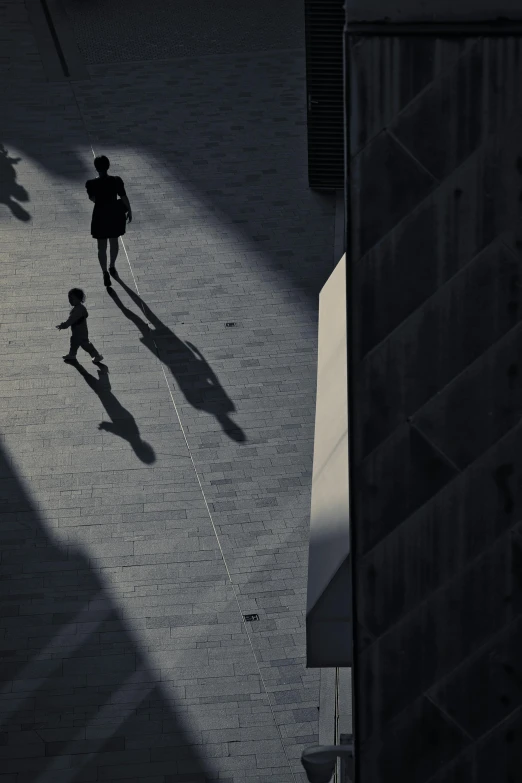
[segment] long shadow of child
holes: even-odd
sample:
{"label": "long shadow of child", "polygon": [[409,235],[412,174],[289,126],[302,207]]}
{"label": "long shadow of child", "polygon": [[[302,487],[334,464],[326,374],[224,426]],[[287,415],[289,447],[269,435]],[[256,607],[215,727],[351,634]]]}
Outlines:
{"label": "long shadow of child", "polygon": [[[195,408],[214,415],[227,435],[237,442],[243,442],[247,439],[242,429],[229,417],[235,410],[235,405],[226,393],[212,369],[197,348],[190,343],[182,341],[151,310],[135,291],[128,287],[116,273],[115,278],[153,326],[152,331],[148,323],[124,305],[114,290],[109,288],[108,292],[125,316],[135,324],[141,333],[141,342],[149,348],[169,369],[187,401]],[[169,355],[170,362],[162,354]]]}
{"label": "long shadow of child", "polygon": [[155,453],[152,447],[146,442],[142,440],[139,429],[133,416],[122,405],[113,394],[109,378],[108,368],[104,365],[100,365],[98,369],[99,379],[88,373],[85,368],[76,360],[70,364],[77,369],[91,389],[96,393],[110,418],[110,422],[102,421],[97,428],[111,433],[129,442],[136,455],[143,463],[150,464],[156,461]]}

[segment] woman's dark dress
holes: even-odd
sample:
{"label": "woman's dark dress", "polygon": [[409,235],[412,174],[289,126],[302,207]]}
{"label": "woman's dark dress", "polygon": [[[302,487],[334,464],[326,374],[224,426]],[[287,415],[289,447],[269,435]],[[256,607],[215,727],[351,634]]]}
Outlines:
{"label": "woman's dark dress", "polygon": [[124,184],[120,177],[107,175],[103,177],[93,179],[86,182],[86,187],[89,198],[94,197],[95,201],[91,223],[91,234],[95,239],[117,237],[125,235],[126,223],[126,206],[117,198],[126,196]]}

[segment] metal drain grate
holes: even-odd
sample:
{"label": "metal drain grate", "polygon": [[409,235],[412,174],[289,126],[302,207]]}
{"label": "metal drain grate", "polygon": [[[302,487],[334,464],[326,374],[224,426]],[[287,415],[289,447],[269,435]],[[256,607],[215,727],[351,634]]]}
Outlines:
{"label": "metal drain grate", "polygon": [[247,622],[251,622],[260,620],[258,614],[246,614],[245,616],[244,614],[244,620]]}
{"label": "metal drain grate", "polygon": [[237,326],[237,322],[226,322],[225,325],[225,327],[235,327]]}

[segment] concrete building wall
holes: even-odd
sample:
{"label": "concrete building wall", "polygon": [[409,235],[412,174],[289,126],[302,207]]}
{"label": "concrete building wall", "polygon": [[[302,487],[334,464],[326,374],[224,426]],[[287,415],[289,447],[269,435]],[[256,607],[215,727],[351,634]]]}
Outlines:
{"label": "concrete building wall", "polygon": [[349,522],[348,447],[346,343],[346,262],[344,254],[319,295],[319,312],[317,385],[311,506],[307,596],[307,666],[347,666],[351,664],[351,622],[349,554]]}
{"label": "concrete building wall", "polygon": [[522,103],[518,89],[522,81],[522,40],[517,37],[356,36],[346,32],[346,80],[349,129],[347,291],[353,317],[350,341],[353,400],[351,485],[356,638],[354,723],[359,783],[484,783],[519,780],[522,742],[522,666],[519,653],[522,640],[522,529],[520,518],[522,475],[522,442],[520,437],[522,328]]}

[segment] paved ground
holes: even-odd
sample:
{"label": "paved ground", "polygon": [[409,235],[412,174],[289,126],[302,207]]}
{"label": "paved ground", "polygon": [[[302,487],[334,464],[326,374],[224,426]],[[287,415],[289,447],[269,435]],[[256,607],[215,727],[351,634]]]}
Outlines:
{"label": "paved ground", "polygon": [[143,4],[137,0],[111,0],[107,2],[85,2],[81,0],[63,0],[79,47],[88,64],[111,64],[117,62],[154,60],[222,54],[237,55],[244,52],[302,49],[304,45],[304,3],[300,0],[266,0],[262,3],[252,0],[192,0],[186,3],[167,3],[162,0],[148,0],[145,14]]}
{"label": "paved ground", "polygon": [[[24,40],[31,60],[30,79],[16,44],[1,70],[3,156],[0,160],[1,301],[0,386],[1,653],[3,661],[0,701],[0,783],[115,780],[157,783],[214,780],[288,783],[305,779],[298,760],[303,746],[317,741],[318,672],[305,669],[304,617],[314,409],[317,293],[333,267],[333,199],[312,194],[307,187],[303,50],[290,49],[141,63],[89,64],[90,80],[48,83],[21,3],[2,6],[7,38]],[[93,174],[91,144],[124,179],[135,215],[117,259],[121,277],[111,298],[104,289],[89,228],[90,206],[83,184]],[[53,327],[68,313],[67,290],[75,284],[86,289],[91,337],[106,359],[99,374],[84,354],[78,368],[62,363],[68,337]],[[259,622],[245,624],[241,615],[257,612]]]}

